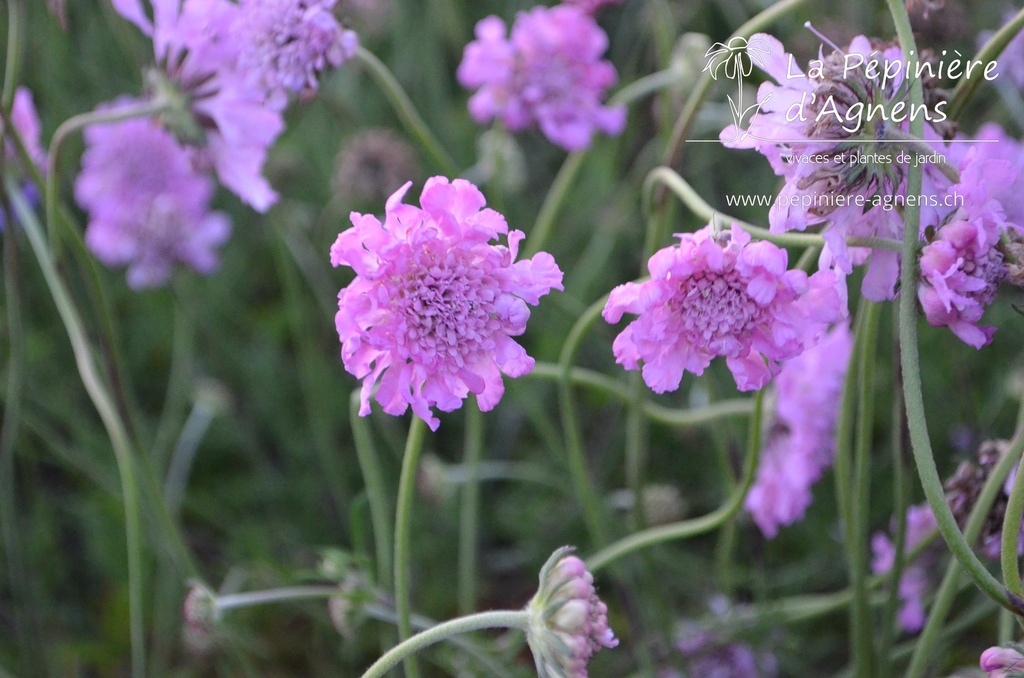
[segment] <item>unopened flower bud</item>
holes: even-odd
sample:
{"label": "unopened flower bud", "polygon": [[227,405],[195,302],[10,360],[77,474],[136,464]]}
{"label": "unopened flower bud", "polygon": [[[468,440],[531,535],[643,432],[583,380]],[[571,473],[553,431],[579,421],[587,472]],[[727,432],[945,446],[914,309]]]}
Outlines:
{"label": "unopened flower bud", "polygon": [[598,598],[593,583],[593,577],[580,558],[571,555],[573,547],[563,547],[552,554],[542,569],[540,575],[540,588],[527,607],[530,617],[527,639],[533,653],[539,678],[587,678],[586,666],[592,656],[603,647],[612,648],[619,644],[608,624],[606,605]]}
{"label": "unopened flower bud", "polygon": [[1024,655],[1015,649],[1006,647],[991,647],[982,654],[980,660],[980,666],[982,670],[987,672],[990,678],[1012,678],[1024,676]]}

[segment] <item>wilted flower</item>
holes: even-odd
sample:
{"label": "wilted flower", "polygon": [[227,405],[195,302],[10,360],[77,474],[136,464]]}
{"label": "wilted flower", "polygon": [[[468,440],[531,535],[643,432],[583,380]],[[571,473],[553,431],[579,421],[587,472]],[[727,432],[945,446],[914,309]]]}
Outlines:
{"label": "wilted flower", "polygon": [[648,264],[651,281],[622,284],[612,291],[602,316],[613,324],[626,312],[640,315],[615,340],[613,347],[617,362],[629,370],[637,369],[642,359],[644,382],[657,393],[676,390],[685,370],[700,376],[715,356],[724,356],[741,392],[762,388],[779,369],[777,361],[793,358],[817,343],[827,325],[847,315],[845,280],[833,271],[820,271],[809,277],[801,270],[787,270],[787,251],[767,242],[751,243],[751,236],[737,226],[718,234],[711,225],[694,233],[677,234],[681,244],[664,248],[652,256]]}
{"label": "wilted flower", "polygon": [[264,92],[269,107],[280,110],[286,107],[289,93],[317,90],[319,73],[329,67],[337,67],[355,54],[358,47],[358,37],[353,31],[342,28],[331,12],[337,0],[241,0],[231,28],[231,41],[237,41],[239,50],[238,68],[250,85]]}
{"label": "wilted flower", "polygon": [[[527,304],[536,305],[552,288],[561,289],[562,274],[550,254],[542,252],[527,260],[515,262],[523,232],[509,229],[502,214],[484,208],[485,199],[476,186],[462,179],[428,178],[420,198],[421,208],[401,203],[411,181],[388,198],[383,225],[375,216],[352,213],[353,227],[341,233],[331,249],[331,264],[352,266],[357,276],[340,294],[336,320],[345,368],[362,381],[360,415],[369,415],[371,390],[379,382],[376,398],[387,414],[401,415],[409,407],[435,430],[440,423],[430,409],[434,404],[444,412],[457,409],[469,392],[475,393],[481,411],[491,410],[505,391],[501,374],[517,377],[532,371],[534,361],[512,337],[524,333],[530,313]],[[508,232],[508,247],[487,243]]]}
{"label": "wilted flower", "polygon": [[[917,633],[922,627],[925,620],[924,597],[928,590],[929,582],[926,564],[919,560],[905,565],[901,574],[898,591],[902,604],[897,614],[897,619],[903,629],[909,633]],[[935,518],[928,504],[909,507],[906,517],[906,528],[904,542],[904,555],[909,553],[936,530]],[[872,564],[872,571],[875,575],[888,573],[894,566],[896,555],[895,545],[884,533],[876,533],[872,538],[871,545],[874,557]]]}
{"label": "wilted flower", "polygon": [[247,76],[238,70],[239,44],[231,33],[233,22],[238,19],[239,5],[224,0],[153,0],[154,19],[150,22],[139,0],[112,0],[116,9],[152,39],[158,68],[149,72],[148,81],[152,97],[170,106],[160,119],[181,139],[198,147],[197,158],[213,167],[222,183],[258,211],[266,211],[278,197],[261,173],[267,151],[284,127],[280,113],[264,105],[265,93],[252,87]]}
{"label": "wilted flower", "polygon": [[527,631],[527,639],[535,660],[538,678],[587,678],[587,663],[594,654],[603,648],[614,648],[619,644],[608,624],[606,605],[598,598],[593,582],[593,577],[580,558],[571,555],[573,547],[564,547],[554,552],[542,568],[540,575],[540,588],[526,608],[530,615]]}
{"label": "wilted flower", "polygon": [[990,678],[1017,678],[1024,675],[1024,654],[1012,647],[991,647],[982,653],[979,663],[982,670],[987,672]]}
{"label": "wilted flower", "polygon": [[812,499],[811,488],[832,461],[835,447],[835,428],[846,370],[852,350],[853,338],[846,322],[834,327],[818,344],[795,358],[784,362],[774,382],[776,401],[774,420],[766,436],[755,481],[748,494],[744,505],[764,535],[770,539],[776,535],[780,526],[789,525],[801,519]]}
{"label": "wilted flower", "polygon": [[467,88],[480,88],[469,100],[470,115],[481,124],[499,117],[512,132],[536,124],[551,141],[571,151],[587,148],[596,129],[613,136],[621,133],[625,124],[625,107],[604,108],[600,102],[606,89],[616,83],[617,75],[611,63],[600,58],[607,47],[607,37],[593,19],[577,7],[561,5],[551,8],[540,6],[518,14],[508,39],[505,23],[496,16],[486,17],[475,26],[476,40],[467,45],[457,75],[459,82]]}
{"label": "wilted flower", "polygon": [[412,147],[392,131],[385,128],[369,128],[356,133],[340,150],[337,157],[334,185],[339,194],[347,200],[359,202],[376,202],[384,200],[411,177],[419,176],[416,153]]}
{"label": "wilted flower", "polygon": [[208,210],[214,190],[213,180],[194,171],[191,151],[182,147],[169,132],[152,119],[132,119],[111,124],[90,126],[85,131],[86,150],[82,157],[82,170],[75,182],[75,199],[90,215],[84,239],[91,251],[104,263],[111,266],[128,265],[127,281],[135,289],[162,285],[169,279],[176,264],[184,263],[201,273],[210,273],[218,264],[216,249],[228,239],[231,225],[226,215]]}
{"label": "wilted flower", "polygon": [[190,586],[184,599],[182,611],[183,621],[182,635],[186,645],[192,652],[203,653],[209,650],[213,643],[216,626],[220,619],[220,612],[215,594],[202,583],[195,581],[189,581]]}
{"label": "wilted flower", "polygon": [[[965,525],[993,469],[1009,448],[1008,440],[986,440],[979,445],[975,459],[962,461],[953,476],[944,483],[947,503],[961,528]],[[1017,470],[1015,466],[994,499],[986,517],[979,540],[979,551],[989,559],[998,560],[1001,552],[1001,538],[1008,500]],[[1024,523],[1022,523],[1018,543],[1018,552],[1024,556]]]}

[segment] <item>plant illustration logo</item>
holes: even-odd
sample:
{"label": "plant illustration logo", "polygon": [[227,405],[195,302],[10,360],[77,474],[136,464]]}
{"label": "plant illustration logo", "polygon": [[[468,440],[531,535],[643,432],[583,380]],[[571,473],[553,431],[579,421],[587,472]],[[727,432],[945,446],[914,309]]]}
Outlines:
{"label": "plant illustration logo", "polygon": [[725,78],[737,81],[737,97],[734,101],[731,95],[727,95],[735,131],[734,143],[747,134],[742,124],[744,119],[752,118],[764,103],[771,99],[771,94],[745,108],[743,104],[743,78],[752,75],[754,63],[760,67],[764,66],[763,57],[770,55],[771,49],[767,41],[759,37],[749,40],[739,35],[729,39],[728,43],[717,42],[710,47],[704,55],[707,60],[704,71],[710,73],[712,79],[717,80],[720,73],[724,74]]}

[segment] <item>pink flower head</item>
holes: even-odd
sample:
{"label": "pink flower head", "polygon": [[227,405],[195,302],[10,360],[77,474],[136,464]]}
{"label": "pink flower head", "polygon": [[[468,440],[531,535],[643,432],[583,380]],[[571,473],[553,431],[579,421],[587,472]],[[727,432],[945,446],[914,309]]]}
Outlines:
{"label": "pink flower head", "polygon": [[169,132],[152,119],[131,119],[113,124],[89,126],[85,131],[86,150],[82,158],[82,170],[75,182],[75,199],[90,215],[85,237],[86,244],[101,261],[110,266],[128,265],[127,281],[135,289],[162,285],[169,279],[177,262],[186,264],[202,273],[210,273],[218,264],[216,249],[229,238],[230,222],[223,213],[208,211],[214,188],[213,181],[193,170],[190,150],[182,147]]}
{"label": "pink flower head", "polygon": [[1015,678],[1024,674],[1024,655],[1016,649],[1005,647],[990,647],[981,655],[979,663],[982,670],[988,673],[989,678]]}
{"label": "pink flower head", "polygon": [[607,36],[594,20],[578,7],[561,5],[551,8],[540,6],[518,14],[508,39],[504,22],[496,16],[486,17],[475,26],[476,40],[467,45],[457,75],[459,82],[467,88],[480,88],[469,100],[470,115],[481,124],[498,117],[510,130],[517,131],[536,123],[551,141],[571,151],[587,148],[596,129],[613,136],[621,133],[625,124],[625,106],[603,107],[600,102],[607,88],[616,83],[617,75],[611,63],[600,59],[607,47]]}
{"label": "pink flower head", "polygon": [[1006,189],[1014,182],[1016,171],[1006,160],[986,160],[974,149],[970,149],[961,165],[961,182],[950,187],[948,195],[961,196],[965,203],[947,216],[933,240],[922,251],[918,297],[929,323],[934,326],[947,326],[965,343],[978,348],[990,342],[996,328],[978,325],[986,306],[994,300],[997,285],[1006,274],[1002,253],[998,249],[1001,234],[1007,225],[1001,204],[991,196]]}
{"label": "pink flower head", "polygon": [[264,105],[265,92],[253,88],[246,74],[239,70],[239,42],[231,32],[242,7],[226,0],[151,0],[154,16],[152,22],[148,19],[140,0],[112,0],[115,8],[153,40],[155,56],[159,69],[150,77],[155,97],[172,102],[186,101],[187,110],[168,113],[161,120],[189,142],[200,142],[198,155],[215,170],[221,182],[257,211],[264,212],[279,198],[261,173],[269,148],[285,126],[279,112]]}
{"label": "pink flower head", "polygon": [[604,648],[615,648],[619,642],[608,625],[606,606],[596,594],[593,576],[580,558],[570,555],[574,548],[563,547],[552,554],[541,570],[539,590],[527,606],[530,616],[527,639],[534,656],[539,678],[587,678],[587,665],[593,654]]}
{"label": "pink flower head", "polygon": [[[501,373],[514,378],[531,372],[534,362],[512,338],[524,333],[530,313],[527,304],[534,305],[553,288],[561,290],[562,274],[551,255],[542,252],[527,260],[515,262],[523,232],[509,229],[502,215],[484,207],[486,201],[477,187],[465,180],[434,177],[426,182],[420,198],[421,208],[402,203],[411,181],[388,198],[383,225],[375,216],[351,213],[352,228],[341,233],[331,249],[331,264],[352,266],[357,277],[339,293],[339,311],[336,320],[345,368],[363,381],[361,415],[370,414],[369,398],[376,382],[381,382],[375,398],[388,414],[401,415],[409,407],[435,430],[440,423],[430,409],[434,404],[444,412],[456,410],[469,392],[476,394],[481,411],[494,408],[504,391]],[[492,245],[488,242],[508,232],[508,246]]]}
{"label": "pink flower head", "polygon": [[288,94],[317,90],[317,74],[329,67],[337,67],[354,55],[358,47],[358,37],[353,31],[342,29],[331,11],[337,0],[241,0],[230,34],[239,44],[238,67],[250,85],[266,93],[268,105],[279,111],[286,106]]}
{"label": "pink flower head", "polygon": [[755,481],[745,501],[745,507],[765,536],[770,539],[777,535],[780,526],[789,525],[801,519],[811,501],[811,488],[832,461],[835,443],[834,433],[843,383],[852,348],[853,339],[847,323],[841,323],[832,329],[819,343],[793,359],[784,362],[774,383],[776,395],[775,420],[768,434]]}
{"label": "pink flower head", "polygon": [[[926,564],[919,561],[906,564],[903,569],[898,588],[898,594],[902,602],[901,608],[897,613],[897,620],[903,629],[909,633],[917,633],[923,626],[925,619],[925,612],[923,600],[928,591],[929,582]],[[926,538],[936,530],[936,524],[934,516],[928,504],[909,507],[906,517],[906,529],[904,541],[904,554],[910,553]],[[888,573],[894,566],[896,553],[895,546],[888,536],[882,533],[876,533],[872,538],[871,545],[873,552],[872,571],[876,575]]]}
{"label": "pink flower head", "polygon": [[846,316],[845,279],[831,271],[819,271],[809,278],[802,270],[787,270],[787,252],[768,242],[751,243],[750,235],[738,227],[716,234],[711,225],[693,234],[677,234],[681,243],[655,252],[648,264],[652,280],[621,285],[612,291],[602,317],[614,324],[627,312],[639,315],[615,340],[613,348],[618,363],[632,371],[643,360],[643,379],[657,394],[677,389],[686,370],[700,376],[714,357],[724,355],[741,391],[758,390],[778,371],[777,361],[793,358],[817,342],[827,324]]}

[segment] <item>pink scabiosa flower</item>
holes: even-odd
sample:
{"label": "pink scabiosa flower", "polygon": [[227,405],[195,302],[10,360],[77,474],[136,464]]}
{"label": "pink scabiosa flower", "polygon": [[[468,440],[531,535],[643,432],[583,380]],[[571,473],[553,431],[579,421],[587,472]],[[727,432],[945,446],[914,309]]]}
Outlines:
{"label": "pink scabiosa flower", "polygon": [[608,624],[606,606],[598,597],[593,583],[594,579],[581,559],[572,555],[573,547],[563,547],[552,554],[540,572],[540,588],[526,608],[530,615],[527,631],[527,639],[535,660],[538,678],[587,678],[587,665],[592,656],[603,648],[615,648],[618,642]]}
{"label": "pink scabiosa flower", "polygon": [[801,519],[811,502],[811,488],[832,461],[835,447],[835,428],[842,389],[854,339],[846,322],[833,328],[819,343],[800,355],[783,363],[780,372],[774,382],[775,416],[767,435],[755,481],[745,501],[745,507],[765,536],[770,539],[776,536],[780,526],[789,525]]}
{"label": "pink scabiosa flower", "polygon": [[227,0],[151,0],[154,17],[152,21],[147,17],[140,0],[112,0],[115,8],[153,40],[157,66],[147,76],[151,98],[168,103],[168,110],[160,119],[181,139],[197,147],[197,159],[213,167],[222,183],[257,211],[264,212],[277,201],[277,196],[261,172],[268,150],[285,126],[280,113],[264,105],[265,93],[252,87],[246,74],[239,70],[239,42],[230,31],[242,8]]}
{"label": "pink scabiosa flower", "polygon": [[793,358],[817,342],[828,324],[846,316],[846,279],[830,270],[820,271],[809,277],[801,270],[787,270],[787,251],[767,242],[751,243],[751,236],[737,226],[717,234],[710,225],[695,233],[677,234],[681,244],[664,248],[652,256],[648,264],[651,279],[642,283],[627,283],[614,288],[602,314],[606,321],[616,324],[626,312],[640,315],[616,338],[613,347],[617,362],[632,371],[643,361],[643,379],[656,394],[677,389],[686,370],[700,376],[715,356],[724,356],[741,392],[762,388],[778,370],[778,361]]}
{"label": "pink scabiosa flower", "polygon": [[232,40],[236,40],[239,48],[238,68],[251,86],[266,93],[267,104],[278,111],[284,109],[288,101],[288,94],[316,90],[318,86],[317,74],[329,67],[337,67],[354,55],[358,47],[358,37],[353,31],[342,28],[331,12],[337,0],[241,0],[231,30]]}
{"label": "pink scabiosa flower", "polygon": [[[923,600],[929,589],[928,563],[920,558],[916,561],[906,564],[901,574],[898,591],[902,604],[897,614],[897,620],[903,629],[909,633],[917,633],[923,626],[926,617]],[[906,527],[903,553],[907,554],[914,550],[921,542],[935,531],[936,525],[934,515],[927,504],[909,507],[906,517]],[[876,533],[872,538],[871,545],[873,553],[872,570],[875,575],[885,574],[890,571],[895,564],[896,552],[895,546],[890,538],[882,533]]]}
{"label": "pink scabiosa flower", "polygon": [[85,237],[86,244],[101,261],[110,266],[128,265],[127,278],[129,285],[136,289],[162,285],[169,279],[176,264],[183,263],[202,273],[210,273],[218,264],[216,248],[226,241],[230,233],[230,222],[223,213],[208,211],[214,188],[213,180],[194,171],[191,151],[181,146],[169,132],[152,119],[132,119],[111,124],[90,126],[85,131],[86,150],[82,158],[82,170],[75,182],[75,199],[90,215]]}
{"label": "pink scabiosa flower", "polygon": [[997,647],[989,648],[981,654],[979,663],[982,670],[988,673],[989,678],[1018,678],[1024,675],[1024,655],[1018,650],[1019,646],[1007,647]]}
{"label": "pink scabiosa flower", "polygon": [[[31,91],[24,87],[18,87],[15,91],[11,113],[11,122],[15,132],[24,144],[30,161],[43,173],[46,168],[46,154],[41,145],[41,125],[35,107]],[[26,179],[22,184],[22,190],[26,197],[35,204],[39,198],[38,189],[35,183],[27,178],[29,173],[11,135],[9,134],[4,138],[3,151],[5,161],[10,166],[17,168]],[[4,231],[6,218],[3,211],[0,211],[0,234]]]}
{"label": "pink scabiosa flower", "polygon": [[551,8],[540,6],[518,14],[508,39],[505,23],[496,16],[486,17],[475,26],[476,40],[467,45],[457,75],[459,82],[467,88],[480,88],[469,100],[470,115],[481,124],[498,117],[511,131],[519,131],[535,123],[551,141],[571,151],[587,148],[596,129],[613,136],[621,133],[625,124],[625,106],[605,107],[600,103],[606,89],[616,83],[617,75],[611,63],[600,59],[607,47],[607,36],[592,18],[577,7],[562,5]]}
{"label": "pink scabiosa flower", "polygon": [[[484,207],[486,201],[477,187],[463,179],[429,178],[420,196],[421,208],[402,203],[411,181],[388,198],[383,224],[375,216],[351,213],[352,228],[341,233],[331,249],[331,264],[352,266],[357,277],[339,293],[339,311],[336,320],[345,368],[362,382],[360,415],[370,414],[370,394],[379,380],[376,399],[387,413],[400,416],[409,407],[435,431],[440,423],[430,409],[435,405],[444,412],[456,410],[469,392],[474,393],[483,412],[494,408],[504,391],[501,373],[515,378],[531,371],[534,361],[512,337],[523,334],[530,314],[527,304],[534,305],[553,288],[561,290],[562,273],[549,253],[542,252],[527,260],[515,261],[523,232],[509,231],[503,215]],[[508,232],[508,246],[492,245],[488,242]]]}
{"label": "pink scabiosa flower", "polygon": [[[906,96],[902,51],[898,46],[858,36],[846,47],[812,62],[805,74],[774,36],[758,33],[749,40],[768,47],[755,63],[776,82],[767,81],[759,87],[757,106],[745,131],[732,124],[719,135],[725,145],[734,148],[753,148],[766,157],[775,173],[786,181],[769,212],[770,228],[776,233],[822,226],[826,243],[819,263],[847,273],[870,256],[862,288],[864,296],[876,302],[893,298],[899,273],[899,253],[881,248],[851,251],[846,244],[846,236],[880,237],[898,241],[902,238],[903,221],[893,204],[905,194],[904,167],[893,161],[894,152],[884,144],[867,143],[886,139],[890,131],[901,131],[894,112],[880,115]],[[925,82],[929,119],[938,129],[926,128],[926,138],[935,139],[950,132],[935,111],[940,102],[933,81]],[[935,168],[925,167],[925,189],[943,182]],[[870,71],[855,64],[876,64]]]}
{"label": "pink scabiosa flower", "polygon": [[1001,233],[1008,227],[1001,204],[992,197],[1013,184],[1017,171],[1005,160],[986,160],[976,149],[970,149],[961,165],[961,182],[950,187],[946,195],[962,197],[963,205],[950,212],[938,229],[933,240],[924,247],[921,255],[918,297],[929,323],[934,326],[948,326],[964,343],[979,349],[991,341],[995,328],[978,325],[986,306],[994,300],[996,288],[1006,273],[1003,256],[998,248]]}

